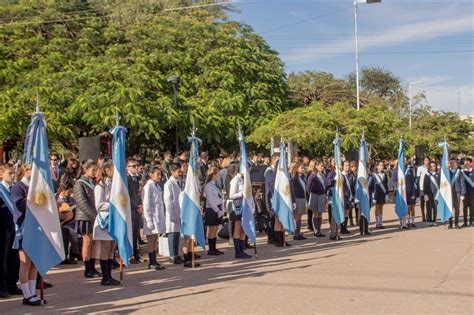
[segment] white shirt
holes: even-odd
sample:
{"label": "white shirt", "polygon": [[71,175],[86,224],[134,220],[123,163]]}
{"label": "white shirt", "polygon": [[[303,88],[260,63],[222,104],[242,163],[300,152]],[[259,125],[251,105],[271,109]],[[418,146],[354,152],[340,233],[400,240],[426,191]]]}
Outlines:
{"label": "white shirt", "polygon": [[[206,199],[206,208],[210,208],[212,209],[217,213],[223,212],[222,211],[222,206],[223,202],[224,202],[222,193],[214,181],[209,181],[204,188],[204,189],[203,193]],[[221,206],[220,208],[218,207]]]}
{"label": "white shirt", "polygon": [[1,182],[3,186],[7,189],[8,192],[11,192],[11,187],[14,185],[8,184],[4,181],[2,179],[2,182]]}
{"label": "white shirt", "polygon": [[237,206],[240,206],[242,202],[243,196],[244,182],[244,178],[239,175],[241,174],[236,174],[233,178],[230,183],[229,194],[229,199],[234,200],[234,204]]}
{"label": "white shirt", "polygon": [[179,187],[177,179],[171,176],[169,180],[165,183],[163,192],[164,198],[165,211],[166,221],[166,233],[180,232],[181,218],[180,216],[181,212],[179,202],[179,197],[181,192],[181,188]]}
{"label": "white shirt", "polygon": [[424,183],[425,176],[428,174],[428,170],[426,166],[425,165],[421,165],[423,166],[418,167],[417,172],[417,177],[419,177],[420,178],[419,183],[420,191],[423,191]]}

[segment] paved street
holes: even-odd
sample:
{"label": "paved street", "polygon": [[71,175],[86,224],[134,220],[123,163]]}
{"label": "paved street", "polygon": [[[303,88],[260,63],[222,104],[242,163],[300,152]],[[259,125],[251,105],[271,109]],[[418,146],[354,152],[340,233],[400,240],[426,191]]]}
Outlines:
{"label": "paved street", "polygon": [[167,269],[163,271],[148,271],[143,265],[133,266],[126,273],[124,287],[101,287],[98,280],[85,280],[82,276],[82,264],[55,269],[48,274],[47,281],[52,282],[55,287],[46,291],[48,304],[42,308],[22,306],[20,299],[0,300],[0,313],[17,314],[34,311],[62,313],[108,312],[171,314],[198,313],[217,314],[262,314],[268,312],[283,314],[344,313],[433,313],[474,314],[473,254],[474,228],[448,230],[443,226],[428,228],[419,223],[419,228],[399,232],[392,204],[386,208],[386,230],[374,231],[373,236],[361,238],[356,233],[336,243],[310,237],[305,241],[291,241],[293,246],[281,249],[266,245],[264,237],[259,238],[259,259],[233,260],[233,250],[225,243],[220,242],[219,247],[225,247],[225,254],[217,258],[204,257],[200,261],[203,266],[192,271],[166,264]]}

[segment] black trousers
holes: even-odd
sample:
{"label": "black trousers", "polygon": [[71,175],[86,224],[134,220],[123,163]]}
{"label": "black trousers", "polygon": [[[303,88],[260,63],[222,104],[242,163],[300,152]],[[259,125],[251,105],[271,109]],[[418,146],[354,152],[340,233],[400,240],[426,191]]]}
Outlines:
{"label": "black trousers", "polygon": [[133,244],[132,245],[134,258],[138,259],[140,257],[139,252],[140,247],[139,246],[140,230],[141,220],[141,216],[137,211],[136,209],[132,209],[132,240]]}
{"label": "black trousers", "polygon": [[[460,210],[460,196],[456,193],[453,191],[452,196],[454,215],[454,222],[455,226],[458,226],[459,222]],[[449,220],[449,225],[452,226],[453,224],[453,218],[452,216]]]}
{"label": "black trousers", "polygon": [[425,207],[427,202],[425,200],[424,196],[420,196],[420,205],[422,216],[422,222],[426,222],[426,218]]}
{"label": "black trousers", "polygon": [[466,194],[463,203],[463,216],[464,224],[468,224],[472,225],[474,222],[474,196],[473,196]]}
{"label": "black trousers", "polygon": [[426,208],[427,222],[436,222],[437,211],[437,207],[436,202],[434,199],[435,198],[430,198],[426,203]]}
{"label": "black trousers", "polygon": [[20,266],[18,250],[12,249],[13,242],[15,237],[15,226],[10,226],[6,227],[0,227],[0,290],[7,291],[15,286],[19,278],[19,264]]}
{"label": "black trousers", "polygon": [[314,229],[312,221],[313,213],[314,212],[310,209],[307,209],[307,225],[309,230],[313,230]]}

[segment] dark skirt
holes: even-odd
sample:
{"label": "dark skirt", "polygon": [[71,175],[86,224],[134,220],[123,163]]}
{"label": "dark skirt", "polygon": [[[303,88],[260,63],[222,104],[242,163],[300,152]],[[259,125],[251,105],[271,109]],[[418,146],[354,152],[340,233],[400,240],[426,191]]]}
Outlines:
{"label": "dark skirt", "polygon": [[386,202],[386,195],[382,192],[380,193],[375,193],[375,200],[374,200],[376,205],[384,205]]}
{"label": "dark skirt", "polygon": [[211,208],[206,208],[204,214],[204,225],[207,226],[217,226],[221,223],[220,222],[217,212],[216,212]]}
{"label": "dark skirt", "polygon": [[93,232],[93,222],[89,221],[85,221],[79,220],[80,221],[76,221],[76,233],[80,234],[81,235],[88,234],[92,234]]}

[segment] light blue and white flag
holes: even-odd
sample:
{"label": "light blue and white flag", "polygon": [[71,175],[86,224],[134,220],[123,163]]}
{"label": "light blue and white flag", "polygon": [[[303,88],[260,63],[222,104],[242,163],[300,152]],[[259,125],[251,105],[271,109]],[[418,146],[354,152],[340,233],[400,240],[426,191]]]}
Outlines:
{"label": "light blue and white flag", "polygon": [[344,198],[343,185],[344,181],[343,176],[341,170],[342,161],[341,160],[341,152],[340,148],[341,140],[337,135],[333,142],[334,146],[334,158],[336,166],[335,171],[336,175],[335,176],[335,184],[333,189],[332,198],[332,215],[338,225],[339,224],[343,223],[345,218],[344,213]]}
{"label": "light blue and white flag", "polygon": [[274,193],[272,197],[272,206],[275,214],[278,218],[284,227],[289,233],[293,233],[295,229],[295,225],[292,208],[292,201],[290,184],[288,170],[288,165],[286,159],[286,147],[283,141],[280,147],[280,156],[278,166],[275,177],[275,184]]}
{"label": "light blue and white flag", "polygon": [[244,176],[244,182],[243,201],[241,207],[242,218],[241,219],[241,224],[244,231],[248,238],[254,243],[256,243],[256,230],[254,216],[255,208],[255,204],[252,192],[252,186],[247,158],[246,146],[243,134],[239,132],[239,139],[241,152],[240,167],[240,171]]}
{"label": "light blue and white flag", "polygon": [[181,219],[181,233],[182,235],[191,237],[201,247],[205,250],[205,239],[203,221],[200,206],[201,187],[198,174],[199,174],[198,158],[199,156],[199,145],[201,144],[201,140],[194,136],[188,138],[188,140],[191,144],[188,172],[187,173],[184,191],[180,195]]}
{"label": "light blue and white flag", "polygon": [[404,156],[405,145],[404,141],[400,138],[399,147],[397,173],[397,185],[395,197],[395,211],[399,219],[402,220],[408,213],[408,209],[406,197],[405,169]]}
{"label": "light blue and white flag", "polygon": [[109,203],[109,217],[108,232],[117,244],[120,256],[125,266],[129,266],[129,259],[133,254],[133,249],[131,210],[128,187],[127,175],[125,167],[125,151],[126,129],[121,126],[116,126],[111,132],[113,135],[113,150],[112,157],[114,168],[114,173],[112,181]]}
{"label": "light blue and white flag", "polygon": [[444,142],[437,144],[443,148],[443,152],[441,164],[440,180],[439,191],[436,197],[437,203],[437,211],[440,217],[441,222],[445,223],[444,222],[451,218],[453,213],[452,194],[452,190],[451,186],[450,175],[448,165],[448,154],[447,143],[445,140]]}
{"label": "light blue and white flag", "polygon": [[32,163],[32,168],[27,199],[27,207],[22,229],[22,248],[33,263],[41,275],[45,275],[50,269],[62,262],[65,258],[65,254],[56,201],[51,177],[47,135],[46,132],[46,123],[43,114],[38,112],[33,115],[32,121],[28,128],[27,141],[28,145],[25,157],[25,161]]}
{"label": "light blue and white flag", "polygon": [[15,223],[15,227],[17,228],[16,223],[18,218],[21,214],[16,207],[12,197],[10,193],[6,187],[0,182],[0,197],[4,202],[11,213],[13,217],[13,222]]}
{"label": "light blue and white flag", "polygon": [[368,152],[367,143],[363,137],[360,142],[358,170],[356,188],[356,197],[359,202],[359,209],[366,219],[370,222],[370,203],[368,185],[368,175],[367,166],[368,156]]}

